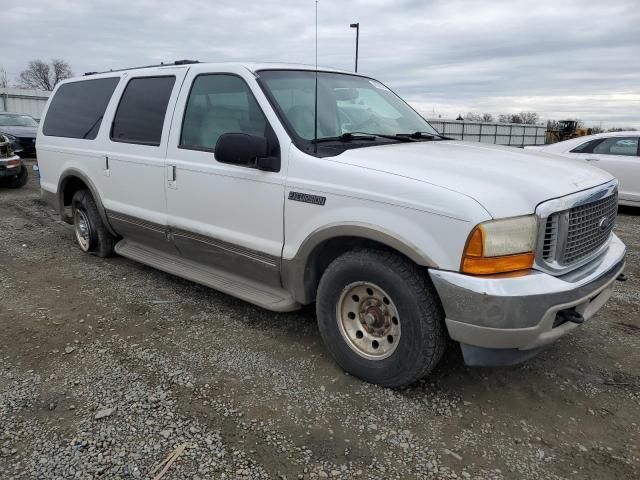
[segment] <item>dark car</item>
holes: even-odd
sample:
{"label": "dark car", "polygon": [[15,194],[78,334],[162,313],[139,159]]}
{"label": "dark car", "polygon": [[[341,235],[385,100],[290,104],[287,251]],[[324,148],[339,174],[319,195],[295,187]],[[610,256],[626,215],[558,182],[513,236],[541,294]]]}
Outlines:
{"label": "dark car", "polygon": [[35,145],[38,127],[38,124],[32,116],[21,114],[0,112],[0,133],[4,134],[8,137],[12,144],[14,151],[23,157],[36,157],[36,152]]}
{"label": "dark car", "polygon": [[11,143],[6,134],[0,133],[0,187],[20,188],[27,184],[28,178],[28,170],[22,159],[14,153]]}

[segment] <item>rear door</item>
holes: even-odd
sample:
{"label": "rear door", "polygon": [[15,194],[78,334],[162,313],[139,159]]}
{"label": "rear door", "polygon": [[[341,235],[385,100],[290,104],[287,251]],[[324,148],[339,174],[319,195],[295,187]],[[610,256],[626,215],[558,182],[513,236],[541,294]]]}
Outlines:
{"label": "rear door", "polygon": [[223,133],[242,133],[266,138],[271,148],[278,155],[289,146],[278,140],[273,127],[277,121],[253,76],[245,68],[225,67],[219,71],[211,71],[211,67],[192,67],[186,78],[176,109],[167,155],[167,174],[166,191],[168,219],[172,239],[180,252],[186,258],[275,286],[280,286],[279,266],[283,243],[283,217],[286,164],[283,157],[279,172],[267,172],[245,166],[219,163],[214,156],[216,141]]}
{"label": "rear door", "polygon": [[580,157],[598,167],[614,175],[620,181],[619,194],[621,199],[631,201],[640,202],[640,157],[638,156],[639,140],[639,136],[627,136],[623,137],[610,137],[603,140],[593,147],[589,153],[581,153]]}
{"label": "rear door", "polygon": [[162,250],[173,250],[167,239],[167,223],[165,190],[165,158],[173,108],[187,69],[183,67],[170,67],[138,72],[134,70],[123,74],[116,100],[110,106],[107,115],[111,123],[106,141],[107,149],[102,161],[104,182],[103,202],[111,223],[116,231],[124,237]]}

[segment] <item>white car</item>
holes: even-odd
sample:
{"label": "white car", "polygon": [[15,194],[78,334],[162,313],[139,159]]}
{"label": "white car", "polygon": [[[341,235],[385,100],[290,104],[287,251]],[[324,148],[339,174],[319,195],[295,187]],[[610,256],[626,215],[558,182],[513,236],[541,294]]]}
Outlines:
{"label": "white car", "polygon": [[602,170],[526,150],[446,140],[383,83],[363,75],[284,64],[208,64],[179,62],[175,64],[101,73],[60,82],[47,103],[37,139],[43,197],[73,226],[80,250],[106,258],[115,253],[230,294],[270,310],[290,311],[315,301],[320,333],[335,361],[355,376],[385,386],[403,386],[428,374],[440,360],[449,336],[460,344],[466,362],[471,365],[504,365],[523,361],[591,317],[604,304],[625,264],[625,247],[613,232],[617,209],[617,180]]}
{"label": "white car", "polygon": [[611,132],[581,137],[543,146],[532,146],[524,148],[535,149],[569,158],[586,161],[610,173],[620,181],[619,194],[619,201],[621,205],[640,206],[640,131],[623,131],[621,132]]}

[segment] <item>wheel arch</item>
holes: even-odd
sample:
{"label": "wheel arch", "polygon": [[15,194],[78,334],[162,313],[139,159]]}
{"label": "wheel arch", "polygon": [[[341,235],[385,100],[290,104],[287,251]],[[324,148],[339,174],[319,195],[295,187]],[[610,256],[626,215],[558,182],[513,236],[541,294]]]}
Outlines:
{"label": "wheel arch", "polygon": [[68,223],[72,223],[72,217],[67,214],[66,207],[70,206],[72,198],[76,191],[85,188],[89,190],[95,203],[101,218],[109,232],[114,235],[117,235],[109,223],[108,218],[97,189],[95,185],[86,174],[79,170],[74,168],[69,168],[62,173],[59,180],[57,192],[58,198],[59,212],[62,219]]}
{"label": "wheel arch", "polygon": [[301,304],[308,304],[314,301],[320,279],[324,271],[333,260],[344,253],[359,248],[375,248],[393,251],[407,258],[419,266],[425,267],[434,267],[438,266],[427,255],[420,251],[418,247],[390,232],[370,225],[360,224],[341,224],[330,226],[317,230],[307,237],[298,250],[294,258],[289,260],[283,259],[282,268],[282,279],[284,287],[293,294],[294,298]]}

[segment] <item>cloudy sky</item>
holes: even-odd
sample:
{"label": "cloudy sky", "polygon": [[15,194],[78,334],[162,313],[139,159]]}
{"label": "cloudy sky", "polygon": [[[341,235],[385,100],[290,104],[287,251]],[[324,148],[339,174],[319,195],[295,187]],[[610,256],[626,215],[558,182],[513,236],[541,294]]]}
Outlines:
{"label": "cloudy sky", "polygon": [[[592,125],[640,127],[640,6],[637,0],[581,1],[511,0],[507,1],[429,0],[319,0],[319,64],[348,70],[353,68],[355,30],[348,28],[351,22],[361,22],[360,71],[384,81],[428,117],[434,114],[449,118],[471,111],[497,114],[524,110],[537,111],[543,119],[581,118]],[[68,60],[76,74],[185,58],[207,61],[268,61],[314,63],[314,0],[264,0],[260,1],[224,0],[0,0],[2,24],[11,26],[11,34],[1,36],[0,63],[12,78],[17,76],[30,59],[59,57]]]}

